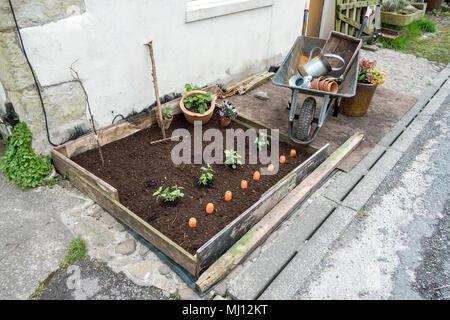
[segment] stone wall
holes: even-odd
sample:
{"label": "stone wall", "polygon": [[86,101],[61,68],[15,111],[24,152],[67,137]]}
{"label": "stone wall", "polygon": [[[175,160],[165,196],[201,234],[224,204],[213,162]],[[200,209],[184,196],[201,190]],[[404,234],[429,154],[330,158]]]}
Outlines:
{"label": "stone wall", "polygon": [[[0,0],[0,79],[2,86],[0,94],[0,113],[5,113],[4,102],[7,101],[12,103],[21,120],[27,123],[34,136],[33,145],[37,152],[48,153],[51,147],[47,140],[42,107],[31,71],[22,50],[10,7],[7,0]],[[69,131],[76,125],[88,125],[85,114],[86,104],[83,92],[79,84],[75,82],[68,81],[45,86],[39,84],[47,112],[52,142],[57,144],[67,139]],[[13,0],[12,2],[20,29],[39,26],[72,16],[82,14],[85,10],[84,0],[41,0],[37,1],[21,0]]]}

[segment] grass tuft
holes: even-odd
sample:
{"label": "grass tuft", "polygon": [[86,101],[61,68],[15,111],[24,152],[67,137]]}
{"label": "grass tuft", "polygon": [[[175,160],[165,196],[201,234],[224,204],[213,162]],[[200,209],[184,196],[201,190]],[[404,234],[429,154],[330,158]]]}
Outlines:
{"label": "grass tuft", "polygon": [[[396,40],[381,38],[379,43],[382,43],[384,48],[396,50],[419,57],[425,58],[429,60],[447,64],[450,62],[450,24],[439,24],[439,29],[436,22],[428,18],[424,17],[423,18],[413,21],[410,25],[403,27],[392,26],[383,24],[385,27],[398,30],[402,33]],[[424,33],[434,33],[439,30],[438,33],[421,38]]]}
{"label": "grass tuft", "polygon": [[60,264],[60,268],[64,268],[75,262],[79,259],[85,256],[87,252],[87,250],[85,242],[80,238],[76,238],[69,244],[66,255],[63,262]]}

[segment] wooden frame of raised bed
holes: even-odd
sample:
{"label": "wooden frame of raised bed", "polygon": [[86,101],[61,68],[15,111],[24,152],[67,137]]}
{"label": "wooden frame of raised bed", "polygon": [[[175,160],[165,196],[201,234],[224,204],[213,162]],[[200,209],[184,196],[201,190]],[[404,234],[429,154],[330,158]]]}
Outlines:
{"label": "wooden frame of raised bed", "polygon": [[[57,147],[52,150],[52,159],[57,170],[62,174],[67,174],[68,179],[79,189],[85,193],[98,204],[149,242],[168,257],[196,278],[212,264],[251,228],[257,223],[281,200],[307,176],[317,168],[328,156],[328,144],[319,150],[313,147],[295,145],[297,149],[301,149],[311,156],[283,178],[275,185],[263,194],[260,199],[207,242],[192,255],[173,241],[146,222],[120,203],[118,191],[110,185],[71,160],[71,157],[98,147],[93,132]],[[126,137],[151,126],[156,123],[155,113],[152,112],[133,122],[124,120],[104,128],[97,133],[101,146]],[[240,125],[248,128],[252,127],[258,129],[267,128],[262,124],[240,115],[239,120],[234,120]],[[287,136],[280,134],[280,141],[294,145]],[[173,114],[181,113],[179,108],[173,108]]]}

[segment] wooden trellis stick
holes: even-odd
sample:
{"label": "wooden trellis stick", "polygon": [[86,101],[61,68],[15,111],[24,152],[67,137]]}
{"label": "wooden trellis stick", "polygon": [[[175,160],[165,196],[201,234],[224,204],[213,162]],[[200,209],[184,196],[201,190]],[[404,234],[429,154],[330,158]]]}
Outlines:
{"label": "wooden trellis stick", "polygon": [[146,44],[148,45],[150,51],[150,55],[152,64],[152,74],[155,94],[157,106],[157,120],[162,132],[163,137],[162,141],[166,139],[166,135],[162,116],[161,104],[160,102],[158,86],[157,79],[155,61],[154,57],[152,41]]}
{"label": "wooden trellis stick", "polygon": [[99,141],[99,139],[95,125],[94,118],[91,111],[88,95],[83,83],[79,76],[78,72],[73,68],[73,65],[79,60],[75,60],[69,68],[73,79],[75,82],[79,83],[84,93],[92,125],[96,140],[100,158],[102,163],[102,167],[104,167],[104,160],[101,148]]}

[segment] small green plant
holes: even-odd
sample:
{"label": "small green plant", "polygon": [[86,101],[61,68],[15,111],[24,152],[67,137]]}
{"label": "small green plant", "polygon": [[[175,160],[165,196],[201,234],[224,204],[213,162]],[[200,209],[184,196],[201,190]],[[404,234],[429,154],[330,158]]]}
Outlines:
{"label": "small green plant", "polygon": [[381,10],[387,12],[394,12],[402,10],[408,7],[409,3],[407,1],[403,0],[388,0],[383,3],[381,7]]}
{"label": "small green plant", "polygon": [[[208,104],[209,102],[209,105],[212,100],[211,92],[207,92],[207,94],[206,95],[200,94],[195,94],[188,97],[183,100],[184,105],[188,110],[192,108],[196,109],[198,112],[202,114],[206,112],[209,108]],[[196,86],[192,86],[191,84],[186,84],[185,87],[187,92],[190,92],[196,90],[200,90],[202,89]]]}
{"label": "small green plant", "polygon": [[213,174],[214,170],[211,167],[208,163],[206,167],[201,167],[202,174],[201,175],[198,181],[198,184],[201,185],[205,186],[209,184],[212,180],[213,178]]}
{"label": "small green plant", "polygon": [[[164,202],[174,202],[180,198],[184,197],[184,195],[181,191],[182,187],[176,185],[174,186],[165,188],[164,191],[162,185],[153,195],[157,201],[161,198],[162,198]],[[172,191],[169,190],[172,189]]]}
{"label": "small green plant", "polygon": [[363,218],[369,216],[369,215],[362,207],[357,213],[357,214],[359,218]]}
{"label": "small green plant", "polygon": [[0,167],[5,175],[9,180],[23,189],[27,189],[29,187],[35,187],[41,185],[49,185],[55,183],[56,179],[43,180],[50,172],[51,166],[48,160],[42,155],[36,155],[31,146],[32,138],[32,134],[27,127],[26,122],[19,122],[14,128],[13,134],[9,137],[6,152],[0,161]]}
{"label": "small green plant", "polygon": [[38,300],[45,291],[47,288],[46,284],[43,282],[41,282],[38,286],[34,293],[29,296],[28,300]]}
{"label": "small green plant", "polygon": [[423,17],[413,22],[412,25],[413,23],[417,24],[417,27],[423,32],[433,32],[433,33],[437,31],[437,27],[435,22],[427,18]]}
{"label": "small green plant", "polygon": [[164,107],[161,110],[163,119],[166,120],[170,120],[168,119],[172,118],[172,106],[168,105]]}
{"label": "small green plant", "polygon": [[242,162],[239,160],[241,157],[237,152],[232,149],[228,150],[226,150],[224,151],[226,158],[224,164],[227,165],[231,166],[231,168],[236,169],[237,167],[237,165],[242,165]]}
{"label": "small green plant", "polygon": [[181,298],[179,293],[178,292],[175,294],[170,294],[169,299],[170,300],[180,300]]}
{"label": "small green plant", "polygon": [[72,240],[68,247],[66,255],[63,262],[60,265],[61,268],[64,268],[75,262],[86,255],[87,252],[87,248],[85,243],[81,238],[77,238],[73,240]]}
{"label": "small green plant", "polygon": [[256,137],[254,143],[257,144],[258,150],[261,151],[264,146],[269,145],[269,141],[267,140],[267,136],[266,134],[261,132],[260,134],[259,132],[259,137]]}

